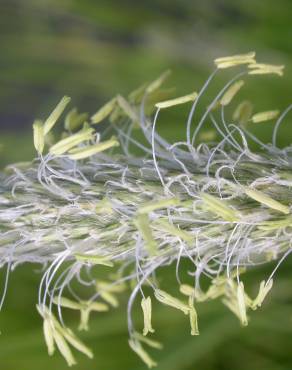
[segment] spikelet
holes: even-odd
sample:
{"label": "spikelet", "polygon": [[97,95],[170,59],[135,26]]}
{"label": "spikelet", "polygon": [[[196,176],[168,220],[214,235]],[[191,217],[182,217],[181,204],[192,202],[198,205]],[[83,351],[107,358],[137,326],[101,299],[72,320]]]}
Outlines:
{"label": "spikelet", "polygon": [[280,212],[285,214],[289,214],[291,212],[290,211],[289,207],[284,205],[262,192],[251,188],[245,187],[244,190],[246,194],[247,195],[251,198],[260,203],[272,209]]}
{"label": "spikelet", "polygon": [[234,222],[238,221],[238,216],[236,212],[231,208],[222,200],[221,199],[209,194],[205,193],[201,193],[200,195],[202,200],[206,206],[207,206],[209,211],[216,214],[220,217],[227,221]]}
{"label": "spikelet", "polygon": [[259,230],[270,231],[281,229],[292,226],[292,218],[290,215],[289,217],[279,220],[265,221],[260,223],[258,227]]}
{"label": "spikelet", "polygon": [[162,219],[158,220],[156,220],[152,225],[164,231],[165,231],[171,235],[178,237],[187,242],[191,242],[194,239],[192,235],[186,231],[182,230],[179,228],[171,224],[167,221]]}

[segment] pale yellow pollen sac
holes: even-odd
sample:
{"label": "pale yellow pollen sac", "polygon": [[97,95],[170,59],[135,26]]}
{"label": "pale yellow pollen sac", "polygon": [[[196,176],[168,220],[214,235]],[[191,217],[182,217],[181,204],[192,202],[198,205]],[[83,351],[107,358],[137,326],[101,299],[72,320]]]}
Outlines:
{"label": "pale yellow pollen sac", "polygon": [[76,364],[76,361],[73,355],[69,346],[66,341],[61,334],[57,331],[55,331],[54,334],[54,339],[59,350],[62,355],[66,361],[69,367]]}
{"label": "pale yellow pollen sac", "polygon": [[[93,358],[93,354],[91,350],[82,342],[81,342],[71,330],[61,325],[50,310],[45,306],[37,306],[38,311],[43,318],[44,322],[43,326],[44,330],[45,341],[47,345],[49,354],[52,355],[55,349],[55,344],[66,361],[69,367],[77,363],[76,362],[68,343],[74,347],[74,348],[83,353],[90,358]],[[66,308],[73,305],[77,309],[76,305],[81,305],[78,303],[72,301],[68,299],[64,299],[62,302]],[[57,301],[60,301],[59,297]],[[57,298],[55,296],[54,300]]]}
{"label": "pale yellow pollen sac", "polygon": [[42,122],[43,121],[37,120],[33,123],[33,132],[34,146],[38,154],[42,154],[44,149],[45,141],[44,126]]}
{"label": "pale yellow pollen sac", "polygon": [[273,284],[273,279],[270,279],[268,282],[262,281],[260,285],[259,291],[257,297],[252,301],[251,308],[254,310],[261,306],[268,293],[269,293],[272,288]]}
{"label": "pale yellow pollen sac", "polygon": [[75,108],[74,108],[66,115],[64,124],[64,128],[69,131],[75,131],[81,127],[84,122],[88,119],[88,114],[86,113],[78,113],[77,109]]}
{"label": "pale yellow pollen sac", "polygon": [[53,299],[53,303],[62,307],[69,308],[75,310],[80,310],[82,306],[81,305],[80,303],[61,296],[62,297],[55,296]]}
{"label": "pale yellow pollen sac", "polygon": [[157,300],[164,304],[172,307],[182,311],[184,314],[188,315],[190,310],[189,306],[183,302],[164,291],[159,289],[155,289],[154,294]]}
{"label": "pale yellow pollen sac", "polygon": [[81,330],[88,331],[89,325],[88,327],[90,311],[85,309],[80,311],[80,323],[78,327],[78,330],[83,331]]}
{"label": "pale yellow pollen sac", "polygon": [[190,310],[189,314],[190,318],[191,334],[192,335],[194,336],[199,335],[198,320],[198,318],[196,310],[194,306],[193,300],[194,300],[193,296],[190,296],[189,299],[189,304]]}
{"label": "pale yellow pollen sac", "polygon": [[93,136],[94,130],[93,128],[89,128],[87,129],[83,129],[81,130],[77,133],[63,139],[58,142],[51,147],[49,151],[52,154],[57,156],[65,153],[69,150],[76,146],[85,141],[93,140]]}
{"label": "pale yellow pollen sac", "polygon": [[143,297],[141,303],[144,319],[144,324],[143,335],[145,336],[149,333],[154,333],[155,331],[152,327],[151,318],[152,320],[152,305],[151,298],[148,296],[147,298]]}
{"label": "pale yellow pollen sac", "polygon": [[63,112],[70,101],[71,99],[70,97],[64,96],[53,111],[47,119],[44,124],[44,135],[47,135],[48,133],[53,127]]}
{"label": "pale yellow pollen sac", "polygon": [[248,325],[248,321],[246,311],[246,302],[244,288],[243,282],[241,282],[238,284],[237,291],[237,296],[238,304],[239,316],[241,323],[243,326],[247,326]]}
{"label": "pale yellow pollen sac", "polygon": [[203,296],[203,299],[199,299],[199,301],[202,300],[215,299],[225,294],[225,288],[224,283],[220,284],[212,283],[209,287],[207,291]]}
{"label": "pale yellow pollen sac", "polygon": [[187,284],[181,284],[179,289],[181,293],[187,296],[193,296],[195,295],[195,291],[194,287],[191,286]]}
{"label": "pale yellow pollen sac", "polygon": [[64,332],[64,336],[67,341],[77,350],[84,354],[89,358],[92,359],[94,356],[92,350],[85,345],[70,329],[66,328],[66,329]]}
{"label": "pale yellow pollen sac", "polygon": [[236,107],[236,108],[232,116],[232,118],[234,121],[240,125],[245,125],[250,119],[252,115],[253,110],[253,106],[250,101],[246,100],[242,102]]}
{"label": "pale yellow pollen sac", "polygon": [[215,140],[217,136],[217,132],[216,131],[211,129],[212,130],[206,130],[199,133],[199,137],[198,137],[200,142],[210,142]]}
{"label": "pale yellow pollen sac", "polygon": [[111,282],[101,281],[97,281],[96,284],[96,290],[99,294],[102,299],[113,307],[118,307],[119,303],[117,297],[116,299],[115,293],[120,293],[124,291],[126,287],[125,285],[121,284],[114,284]]}
{"label": "pale yellow pollen sac", "polygon": [[88,331],[89,327],[89,323],[90,315],[91,311],[103,312],[108,311],[108,306],[103,303],[95,302],[93,302],[81,301],[80,314],[80,323],[78,329],[78,330],[83,331],[81,330]]}
{"label": "pale yellow pollen sac", "polygon": [[130,347],[141,359],[148,367],[148,368],[152,368],[157,366],[157,364],[149,355],[144,349],[138,340],[132,339],[129,340],[129,345]]}
{"label": "pale yellow pollen sac", "polygon": [[248,187],[244,187],[244,192],[245,190],[246,195],[258,202],[272,209],[280,212],[285,214],[289,214],[290,213],[290,209],[288,206],[284,205],[262,192]]}
{"label": "pale yellow pollen sac", "polygon": [[46,344],[48,349],[48,353],[51,357],[54,354],[55,350],[55,345],[53,333],[53,329],[51,325],[48,320],[44,319],[43,322],[43,329],[45,341]]}
{"label": "pale yellow pollen sac", "polygon": [[117,102],[119,106],[126,115],[134,122],[140,121],[139,120],[139,116],[137,112],[128,102],[123,96],[119,95],[117,97]]}
{"label": "pale yellow pollen sac", "polygon": [[144,84],[140,86],[134,90],[128,95],[128,99],[131,103],[136,104],[141,102],[146,91],[147,85],[145,82]]}
{"label": "pale yellow pollen sac", "polygon": [[119,304],[118,300],[115,296],[115,295],[110,292],[106,291],[101,291],[100,294],[101,298],[113,307],[116,308],[120,305]]}
{"label": "pale yellow pollen sac", "polygon": [[244,82],[243,80],[239,80],[230,86],[224,94],[220,101],[220,104],[223,106],[227,106],[232,100],[244,84]]}
{"label": "pale yellow pollen sac", "polygon": [[108,281],[98,280],[96,284],[97,288],[99,289],[108,291],[114,293],[121,293],[125,291],[126,289],[126,284],[122,283],[118,283],[117,285],[116,281],[114,284],[112,281]]}
{"label": "pale yellow pollen sac", "polygon": [[114,98],[109,101],[96,112],[91,118],[92,125],[93,124],[97,124],[101,122],[110,115],[113,111],[117,104],[117,100],[118,99]]}
{"label": "pale yellow pollen sac", "polygon": [[217,99],[218,100],[214,101],[207,107],[209,111],[213,111],[212,112],[217,110],[217,109],[221,107],[220,101]]}
{"label": "pale yellow pollen sac", "polygon": [[256,63],[255,59],[255,52],[250,52],[246,54],[244,54],[236,55],[218,58],[215,59],[214,62],[218,69],[223,69],[232,67],[245,64],[252,64]]}
{"label": "pale yellow pollen sac", "polygon": [[103,312],[108,311],[108,307],[106,304],[98,302],[85,301],[81,301],[79,302],[73,301],[65,297],[54,297],[53,299],[53,303],[62,307],[80,311],[80,321],[79,330],[88,330],[88,327],[89,319],[91,311]]}
{"label": "pale yellow pollen sac", "polygon": [[96,154],[111,148],[119,146],[119,142],[114,138],[107,140],[94,145],[87,146],[82,148],[71,149],[68,155],[70,159],[74,160],[78,160],[87,158],[92,156]]}
{"label": "pale yellow pollen sac", "polygon": [[157,79],[150,83],[146,89],[146,93],[149,94],[153,93],[155,91],[160,88],[160,87],[169,76],[172,73],[170,72],[172,71],[168,70],[164,72],[157,78]]}
{"label": "pale yellow pollen sac", "polygon": [[251,300],[244,290],[244,286],[242,282],[236,285],[232,278],[228,278],[226,281],[225,290],[225,297],[222,301],[239,319],[242,325],[244,326],[248,325],[247,309],[251,306]]}
{"label": "pale yellow pollen sac", "polygon": [[197,92],[193,92],[193,93],[183,96],[165,101],[156,103],[155,106],[156,108],[161,109],[167,108],[178,105],[184,104],[189,102],[193,102],[197,97],[198,96]]}
{"label": "pale yellow pollen sac", "polygon": [[159,342],[155,340],[151,339],[148,337],[144,336],[138,332],[135,331],[133,334],[133,338],[134,338],[141,342],[146,344],[150,347],[160,350],[163,348],[163,345]]}
{"label": "pale yellow pollen sac", "polygon": [[278,117],[279,113],[280,113],[279,110],[272,110],[270,111],[266,111],[255,114],[251,117],[251,121],[254,123],[264,122],[267,121],[272,120]]}
{"label": "pale yellow pollen sac", "polygon": [[248,68],[251,70],[247,73],[251,75],[270,74],[275,74],[281,76],[283,76],[283,71],[285,67],[284,65],[277,65],[265,64],[255,63],[257,64],[252,64],[248,65]]}

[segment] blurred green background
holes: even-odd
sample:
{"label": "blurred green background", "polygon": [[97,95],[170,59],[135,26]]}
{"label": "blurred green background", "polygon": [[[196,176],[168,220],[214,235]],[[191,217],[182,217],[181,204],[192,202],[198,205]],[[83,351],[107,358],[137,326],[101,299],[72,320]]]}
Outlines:
{"label": "blurred green background", "polygon": [[[0,165],[32,158],[34,154],[31,137],[31,125],[34,118],[45,118],[63,94],[69,95],[80,110],[94,113],[97,108],[117,92],[126,94],[144,82],[152,80],[169,67],[174,71],[169,86],[176,86],[178,95],[198,89],[211,71],[214,57],[256,50],[260,61],[287,65],[284,79],[273,77],[254,79],[251,83],[248,93],[259,110],[272,109],[283,109],[292,101],[292,0],[286,0],[191,0],[0,0]],[[155,306],[154,323],[157,328],[157,337],[165,343],[164,351],[152,355],[159,360],[158,370],[213,370],[242,369],[292,370],[292,314],[291,263],[287,260],[278,274],[274,290],[268,302],[259,312],[253,313],[250,327],[242,329],[233,316],[219,304],[205,304],[199,307],[201,336],[196,338],[190,337],[187,319],[181,315],[159,305]],[[5,306],[0,315],[0,370],[67,369],[64,360],[58,355],[48,358],[42,336],[41,321],[34,310],[40,273],[37,266],[20,267],[12,274]],[[128,348],[125,310],[127,295],[122,298],[121,308],[108,314],[93,316],[91,330],[83,336],[95,351],[95,358],[92,362],[77,354],[79,362],[75,369],[137,370],[146,368]],[[174,138],[182,133],[182,126],[177,124],[186,118],[179,112],[172,112],[172,118],[164,129]],[[291,144],[291,116],[280,130],[281,145]],[[251,282],[263,279],[274,266],[251,272],[248,277]],[[254,131],[269,142],[273,123],[255,128]],[[69,316],[69,321],[77,322],[77,315]],[[137,318],[142,315],[137,308]]]}

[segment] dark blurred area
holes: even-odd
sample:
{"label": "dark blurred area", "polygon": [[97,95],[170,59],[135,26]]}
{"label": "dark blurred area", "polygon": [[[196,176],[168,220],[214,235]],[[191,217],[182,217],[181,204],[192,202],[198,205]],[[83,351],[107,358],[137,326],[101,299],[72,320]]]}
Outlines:
{"label": "dark blurred area", "polygon": [[[231,0],[193,1],[162,0],[158,1],[104,0],[92,1],[1,0],[0,7],[0,47],[1,51],[0,66],[1,70],[0,79],[0,123],[1,131],[25,130],[30,129],[33,118],[45,116],[61,95],[67,94],[73,97],[73,102],[84,110],[92,111],[107,98],[118,92],[127,92],[143,82],[154,78],[164,69],[173,68],[175,85],[186,90],[191,86],[203,81],[211,70],[213,58],[220,55],[256,50],[260,58],[275,62],[285,63],[290,70],[290,57],[292,52],[291,33],[292,2],[288,0],[273,1]],[[277,99],[278,94],[274,94],[272,99]],[[286,81],[291,78],[287,72]]]}
{"label": "dark blurred area", "polygon": [[[30,134],[33,118],[45,118],[62,95],[72,96],[72,103],[83,111],[94,112],[100,104],[116,93],[127,93],[142,83],[153,79],[164,70],[170,68],[174,71],[172,81],[180,94],[199,88],[213,68],[213,57],[256,50],[260,60],[286,64],[286,77],[282,80],[271,78],[263,89],[256,83],[253,90],[254,98],[264,105],[283,109],[289,102],[287,93],[291,84],[291,71],[292,37],[291,24],[292,2],[288,0],[270,1],[239,0],[235,2],[231,0],[207,0],[203,1],[171,0],[142,1],[126,0],[122,1],[112,0],[84,1],[70,0],[0,0],[0,132],[3,146],[1,164],[33,156]],[[23,147],[21,157],[12,147],[15,142]]]}
{"label": "dark blurred area", "polygon": [[[170,85],[176,87],[178,94],[183,94],[200,88],[212,70],[214,57],[256,50],[259,61],[286,65],[286,73],[283,79],[273,77],[252,81],[249,92],[259,110],[278,109],[282,110],[292,101],[292,0],[287,0],[120,0],[0,0],[0,166],[34,157],[31,125],[35,118],[45,119],[63,95],[72,96],[72,105],[93,114],[101,104],[117,93],[126,94],[144,82],[151,81],[168,68],[174,70]],[[165,342],[165,349],[158,355],[159,363],[158,370],[221,370],[240,369],[292,370],[291,346],[292,324],[291,264],[289,260],[281,271],[273,293],[267,305],[252,317],[251,324],[247,329],[241,328],[236,319],[219,304],[199,307],[202,319],[201,336],[194,339],[189,336],[185,318],[162,307],[155,312],[158,337]],[[5,306],[0,315],[0,370],[67,369],[63,359],[57,355],[49,359],[42,337],[41,324],[34,307],[37,296],[37,283],[40,277],[36,267],[20,267],[12,276]],[[97,354],[93,361],[84,360],[82,356],[76,369],[137,370],[146,368],[128,348],[125,315],[127,297],[125,296],[121,309],[94,319],[91,331],[84,336]],[[291,143],[291,116],[281,130],[280,135],[283,146]],[[175,137],[180,130],[176,122],[181,116],[175,113],[167,129]],[[255,271],[249,278],[259,282],[273,267],[269,266],[266,271]],[[255,128],[255,132],[269,140],[272,125],[267,124],[267,129]]]}

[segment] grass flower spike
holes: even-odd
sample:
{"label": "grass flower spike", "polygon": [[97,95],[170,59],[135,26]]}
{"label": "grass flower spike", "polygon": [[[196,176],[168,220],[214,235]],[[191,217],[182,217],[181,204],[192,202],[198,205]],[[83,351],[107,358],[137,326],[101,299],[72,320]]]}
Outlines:
{"label": "grass flower spike", "polygon": [[[239,105],[234,105],[235,95],[240,100],[241,88],[257,75],[274,74],[282,76],[284,67],[257,63],[254,52],[244,54],[215,59],[215,70],[199,92],[175,98],[171,89],[161,87],[169,75],[169,70],[151,83],[145,84],[127,96],[117,95],[92,115],[80,113],[73,107],[64,118],[64,131],[60,132],[62,116],[71,98],[64,97],[44,122],[36,120],[33,125],[33,138],[37,158],[30,162],[10,165],[0,173],[0,267],[7,270],[3,296],[0,300],[1,310],[9,284],[9,275],[14,268],[25,263],[39,264],[43,267],[39,286],[37,308],[43,320],[44,336],[49,355],[53,355],[57,348],[70,367],[76,363],[72,348],[92,358],[94,353],[67,327],[65,314],[69,309],[80,313],[79,330],[89,330],[92,315],[106,315],[107,311],[123,305],[127,296],[127,316],[130,347],[149,368],[157,366],[147,350],[161,350],[161,344],[152,338],[160,335],[155,320],[156,306],[166,310],[172,307],[187,316],[191,335],[196,336],[205,329],[199,314],[207,301],[220,300],[236,317],[243,328],[253,317],[253,310],[259,309],[266,300],[281,264],[291,254],[292,226],[291,206],[292,202],[292,147],[279,148],[275,145],[279,126],[291,109],[292,105],[280,112],[273,109],[254,114],[253,101],[239,100]],[[157,129],[160,110],[188,102],[192,103],[181,107],[189,110],[184,139],[174,142],[160,135]],[[220,70],[236,66],[242,70],[225,85],[206,106],[202,98]],[[254,283],[259,292],[251,297],[245,275],[263,263],[272,268],[270,274]],[[265,143],[251,131],[257,123],[277,119],[271,140],[273,144]],[[166,265],[173,271],[177,284],[162,278]],[[137,303],[143,323],[139,323],[134,312]],[[253,152],[251,142],[259,149]]]}

